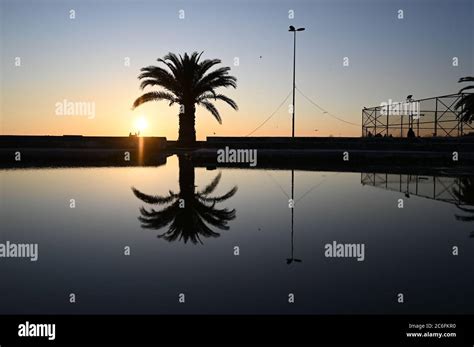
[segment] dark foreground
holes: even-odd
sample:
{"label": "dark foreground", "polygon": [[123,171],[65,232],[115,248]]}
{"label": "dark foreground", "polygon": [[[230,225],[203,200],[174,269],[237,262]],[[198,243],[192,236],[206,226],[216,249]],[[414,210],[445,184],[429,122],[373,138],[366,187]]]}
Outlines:
{"label": "dark foreground", "polygon": [[[145,316],[128,315],[114,316],[84,315],[63,315],[54,316],[0,316],[0,322],[3,328],[3,341],[9,345],[27,345],[25,341],[35,341],[34,338],[18,337],[18,326],[28,321],[56,324],[56,336],[54,342],[64,345],[90,345],[91,341],[101,345],[118,345],[122,346],[153,345],[158,341],[162,344],[175,344],[198,345],[203,344],[228,345],[231,340],[233,346],[253,344],[264,345],[317,345],[322,344],[343,346],[364,345],[385,346],[389,345],[418,346],[432,345],[443,346],[470,346],[474,340],[471,315],[448,316],[410,315],[385,316],[379,315],[362,315],[342,316],[328,315],[256,316],[242,315],[238,316],[196,315],[181,316],[177,315]],[[77,326],[87,327],[87,333],[77,334]],[[168,334],[157,334],[157,326]],[[429,324],[443,328],[425,328]],[[37,338],[37,341],[50,342],[45,338]],[[454,324],[455,328],[445,328]],[[415,327],[409,328],[410,324]]]}

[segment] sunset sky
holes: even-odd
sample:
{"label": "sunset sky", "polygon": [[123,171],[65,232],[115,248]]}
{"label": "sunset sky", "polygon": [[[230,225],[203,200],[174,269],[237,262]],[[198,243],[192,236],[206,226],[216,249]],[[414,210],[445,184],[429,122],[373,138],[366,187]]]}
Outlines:
{"label": "sunset sky", "polygon": [[[204,51],[203,58],[220,58],[238,80],[238,88],[220,91],[237,101],[240,109],[236,112],[222,102],[215,102],[224,120],[221,126],[207,111],[197,108],[197,139],[212,135],[229,136],[245,136],[265,120],[291,91],[293,37],[288,31],[288,25],[304,26],[307,30],[298,34],[296,84],[307,96],[332,113],[348,121],[360,124],[362,106],[378,106],[387,100],[403,101],[408,94],[413,94],[415,99],[454,93],[460,89],[458,78],[474,74],[474,4],[473,0],[345,1],[228,1],[198,0],[176,1],[88,1],[0,0],[1,76],[0,133],[51,135],[73,134],[115,136],[125,136],[135,131],[137,119],[148,125],[141,135],[177,138],[178,106],[169,107],[166,102],[150,103],[131,110],[131,104],[141,93],[137,76],[141,67],[157,64],[156,59],[170,52],[178,53]],[[361,127],[343,123],[324,114],[297,93],[296,106],[296,135],[301,136],[361,136]],[[254,135],[290,136],[291,130],[290,97],[277,114]],[[56,104],[64,100],[95,103],[95,117],[55,115]],[[349,57],[349,66],[343,66],[343,57]],[[15,66],[16,57],[21,57],[21,66]],[[458,58],[459,66],[453,66],[453,56]],[[70,9],[75,10],[75,19],[70,19]],[[290,10],[294,10],[294,19],[288,19]],[[125,58],[130,57],[130,66],[125,66]],[[184,10],[185,19],[180,19],[180,10]],[[397,18],[401,8],[404,18]],[[236,56],[240,66],[233,66]]]}

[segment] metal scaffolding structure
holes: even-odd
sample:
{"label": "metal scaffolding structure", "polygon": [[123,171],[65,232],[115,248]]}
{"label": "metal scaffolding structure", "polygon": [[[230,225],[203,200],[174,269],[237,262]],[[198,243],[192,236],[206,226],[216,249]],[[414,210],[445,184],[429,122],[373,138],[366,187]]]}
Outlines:
{"label": "metal scaffolding structure", "polygon": [[461,94],[453,94],[423,99],[417,100],[408,99],[404,102],[390,103],[376,107],[366,108],[362,109],[362,137],[379,136],[406,137],[410,129],[414,132],[414,136],[421,137],[449,137],[462,136],[470,133],[474,133],[474,125],[462,122],[458,117],[459,112],[454,107],[459,100],[468,93]]}
{"label": "metal scaffolding structure", "polygon": [[400,174],[376,173],[361,173],[361,184],[375,187],[396,192],[404,193],[406,197],[417,196],[453,204],[460,206],[465,205],[469,205],[469,202],[463,201],[460,197],[460,178],[456,177],[430,176],[422,175]]}

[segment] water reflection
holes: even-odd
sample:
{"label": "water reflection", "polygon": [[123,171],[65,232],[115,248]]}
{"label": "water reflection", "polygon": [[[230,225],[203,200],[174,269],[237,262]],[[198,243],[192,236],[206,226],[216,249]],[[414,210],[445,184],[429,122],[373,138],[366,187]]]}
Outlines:
{"label": "water reflection", "polygon": [[[462,214],[455,214],[456,219],[460,221],[467,222],[474,222],[474,177],[463,177],[458,179],[458,187],[453,188],[453,194],[464,204],[455,204],[462,212]],[[470,237],[474,237],[474,231],[470,231]]]}
{"label": "water reflection", "polygon": [[[474,222],[474,176],[468,176],[451,177],[441,176],[431,176],[412,174],[365,173],[361,173],[361,185],[368,185],[393,191],[404,193],[405,197],[410,198],[412,195],[449,203],[454,205],[463,213],[455,215],[456,220],[467,222]],[[471,231],[470,237],[474,237],[474,231]]]}
{"label": "water reflection", "polygon": [[141,214],[138,218],[141,223],[142,228],[159,230],[168,226],[167,231],[157,236],[170,242],[178,240],[195,244],[203,243],[201,238],[219,237],[220,233],[212,229],[229,230],[228,222],[236,218],[236,210],[226,208],[218,209],[216,205],[229,199],[237,193],[237,185],[222,196],[211,196],[220,182],[221,172],[216,176],[212,182],[200,191],[196,191],[194,166],[190,158],[183,156],[178,156],[179,164],[179,193],[170,192],[167,196],[149,195],[144,193],[132,186],[132,190],[136,197],[148,205],[163,205],[164,207],[159,209],[140,207]]}
{"label": "water reflection", "polygon": [[[294,262],[300,263],[303,260],[294,257],[294,213],[295,207],[293,206],[291,209],[291,257],[287,259],[287,264],[290,264]],[[294,204],[294,170],[291,170],[291,200]]]}

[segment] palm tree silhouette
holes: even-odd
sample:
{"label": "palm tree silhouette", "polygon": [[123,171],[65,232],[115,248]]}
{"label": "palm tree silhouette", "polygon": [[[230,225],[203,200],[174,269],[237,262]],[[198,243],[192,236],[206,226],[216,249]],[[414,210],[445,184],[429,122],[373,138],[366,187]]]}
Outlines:
{"label": "palm tree silhouette", "polygon": [[220,237],[219,233],[210,228],[214,227],[222,230],[229,230],[228,222],[236,218],[235,209],[218,209],[215,205],[234,196],[237,191],[237,185],[225,194],[221,196],[213,197],[211,195],[219,184],[221,177],[221,172],[216,176],[212,182],[200,191],[195,191],[194,178],[194,167],[190,159],[184,156],[179,156],[179,193],[169,192],[168,196],[154,196],[145,194],[132,186],[132,190],[135,196],[145,203],[152,205],[167,205],[160,210],[148,209],[142,206],[140,210],[141,216],[138,217],[142,227],[146,229],[161,229],[169,225],[168,230],[157,236],[171,242],[177,240],[183,240],[185,244],[190,240],[194,245],[198,242],[202,244],[201,236],[206,238],[211,237]]}
{"label": "palm tree silhouette", "polygon": [[[474,119],[474,93],[467,93],[462,96],[460,100],[456,103],[455,108],[457,109],[461,109],[458,116],[462,122],[467,123],[471,123]],[[459,79],[458,83],[465,82],[474,82],[474,77],[464,77]],[[460,94],[469,89],[474,89],[474,85],[470,85],[463,88],[458,92]]]}
{"label": "palm tree silhouette", "polygon": [[237,79],[233,76],[228,75],[230,67],[221,67],[208,73],[213,66],[221,63],[220,59],[207,59],[200,62],[201,53],[194,52],[189,56],[186,52],[183,56],[170,53],[157,61],[165,65],[169,70],[156,66],[150,66],[142,68],[141,73],[138,77],[141,81],[140,86],[142,90],[148,86],[159,86],[166,90],[148,92],[137,98],[133,104],[133,109],[149,101],[157,101],[164,100],[168,101],[170,106],[176,103],[180,105],[178,144],[191,147],[196,141],[195,120],[196,105],[200,105],[206,108],[221,125],[222,119],[217,109],[211,101],[222,100],[234,109],[239,110],[236,102],[222,94],[218,94],[214,91],[220,87],[231,87],[236,88]]}
{"label": "palm tree silhouette", "polygon": [[[459,188],[453,188],[453,193],[458,199],[462,203],[456,204],[457,208],[469,215],[463,215],[455,214],[456,220],[467,222],[474,222],[474,177],[470,177],[462,177],[458,179],[458,184]],[[474,237],[474,232],[471,232],[470,237]]]}

